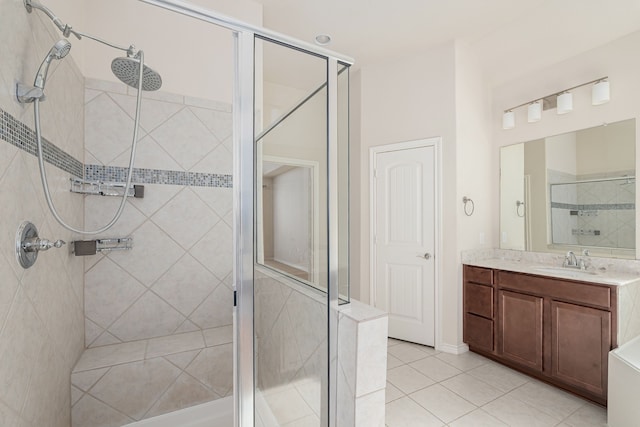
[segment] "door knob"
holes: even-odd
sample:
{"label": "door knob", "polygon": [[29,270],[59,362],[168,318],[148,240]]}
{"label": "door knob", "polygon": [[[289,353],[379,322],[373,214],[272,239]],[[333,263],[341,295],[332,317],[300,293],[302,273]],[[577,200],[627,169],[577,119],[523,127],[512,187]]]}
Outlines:
{"label": "door knob", "polygon": [[418,255],[417,257],[426,259],[427,260],[428,260],[433,256],[428,252],[423,255]]}

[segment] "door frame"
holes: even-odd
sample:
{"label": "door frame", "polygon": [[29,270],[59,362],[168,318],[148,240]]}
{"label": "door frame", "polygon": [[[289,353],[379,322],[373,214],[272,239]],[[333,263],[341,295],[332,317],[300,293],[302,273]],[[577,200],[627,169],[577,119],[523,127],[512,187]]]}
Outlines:
{"label": "door frame", "polygon": [[375,175],[376,156],[381,153],[418,148],[433,147],[435,164],[434,179],[434,197],[435,201],[434,212],[435,227],[434,237],[435,241],[434,250],[434,346],[437,351],[442,347],[441,332],[442,283],[441,279],[443,250],[442,245],[441,225],[442,211],[442,193],[441,189],[442,177],[442,137],[431,137],[423,139],[406,141],[371,147],[369,151],[369,189],[370,199],[369,218],[369,246],[370,302],[376,307],[376,275],[375,270],[376,250],[375,239],[376,215],[376,196]]}

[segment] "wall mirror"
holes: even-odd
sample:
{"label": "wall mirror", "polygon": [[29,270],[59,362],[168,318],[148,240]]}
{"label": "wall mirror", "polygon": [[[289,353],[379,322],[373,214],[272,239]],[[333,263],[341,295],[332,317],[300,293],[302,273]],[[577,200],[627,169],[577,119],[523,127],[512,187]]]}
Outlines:
{"label": "wall mirror", "polygon": [[503,147],[500,151],[500,248],[540,252],[581,251],[587,248],[592,255],[626,258],[636,258],[636,160],[635,148],[636,138],[635,119],[623,121]]}

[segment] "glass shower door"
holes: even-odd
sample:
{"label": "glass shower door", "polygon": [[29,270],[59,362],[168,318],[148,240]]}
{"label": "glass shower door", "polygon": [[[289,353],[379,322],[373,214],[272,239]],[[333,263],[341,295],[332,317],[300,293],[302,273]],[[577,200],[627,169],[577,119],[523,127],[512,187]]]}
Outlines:
{"label": "glass shower door", "polygon": [[329,257],[328,218],[328,126],[327,59],[262,38],[256,38],[255,127],[256,183],[254,301],[255,389],[256,426],[267,425],[281,426],[298,420],[309,426],[329,426],[329,389],[328,268]]}

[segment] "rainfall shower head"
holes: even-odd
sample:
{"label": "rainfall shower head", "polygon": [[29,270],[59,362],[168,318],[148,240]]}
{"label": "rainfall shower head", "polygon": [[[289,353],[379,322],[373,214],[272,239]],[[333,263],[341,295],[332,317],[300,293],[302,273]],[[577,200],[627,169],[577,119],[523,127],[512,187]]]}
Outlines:
{"label": "rainfall shower head", "polygon": [[43,61],[39,68],[34,82],[34,86],[44,90],[44,85],[47,77],[49,66],[53,59],[59,60],[65,57],[70,51],[71,47],[71,43],[66,39],[62,39],[57,42],[53,46]]}
{"label": "rainfall shower head", "polygon": [[[127,57],[118,57],[113,60],[111,66],[112,71],[116,77],[126,84],[134,88],[138,88],[139,84],[139,74],[140,60],[135,58]],[[162,78],[158,73],[147,66],[143,64],[143,73],[141,89],[145,91],[154,91],[159,89],[162,85]]]}

